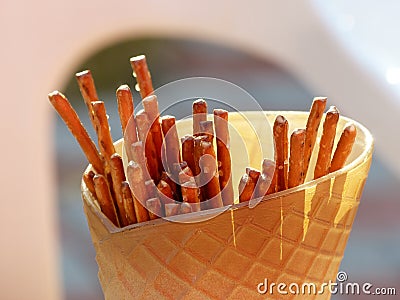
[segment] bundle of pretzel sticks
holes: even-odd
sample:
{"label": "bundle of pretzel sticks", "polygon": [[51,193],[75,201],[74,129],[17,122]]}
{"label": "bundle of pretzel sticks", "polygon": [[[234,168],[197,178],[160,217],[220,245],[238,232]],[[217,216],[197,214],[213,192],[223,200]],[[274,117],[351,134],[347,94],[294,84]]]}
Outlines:
{"label": "bundle of pretzel sticks", "polygon": [[[104,102],[99,100],[91,72],[87,70],[76,74],[77,81],[93,127],[97,136],[98,148],[85,129],[75,111],[65,96],[56,90],[48,95],[50,101],[80,145],[92,168],[83,174],[83,179],[100,210],[117,228],[162,217],[167,217],[230,205],[234,203],[234,196],[231,173],[231,156],[229,146],[228,112],[222,109],[214,109],[212,121],[207,119],[207,102],[201,98],[193,102],[193,133],[179,139],[174,116],[160,116],[157,97],[154,93],[153,87],[145,56],[141,55],[129,59],[139,88],[144,109],[135,114],[132,93],[128,85],[121,85],[116,92],[119,115],[128,163],[125,171],[122,157],[116,152],[110,130]],[[288,122],[283,115],[276,118],[273,129],[275,159],[263,159],[261,171],[248,167],[239,184],[239,201],[243,202],[294,187],[304,183],[313,149],[316,142],[319,125],[324,114],[327,98],[315,98],[311,108],[306,128],[294,130],[288,142]],[[318,178],[343,167],[351,151],[356,135],[356,128],[351,123],[345,127],[331,159],[339,114],[335,107],[331,107],[326,114],[313,178]]]}

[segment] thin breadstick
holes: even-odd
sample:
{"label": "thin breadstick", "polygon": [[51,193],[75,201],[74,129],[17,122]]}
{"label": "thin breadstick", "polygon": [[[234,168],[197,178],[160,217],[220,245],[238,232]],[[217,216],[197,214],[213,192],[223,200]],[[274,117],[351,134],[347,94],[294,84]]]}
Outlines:
{"label": "thin breadstick", "polygon": [[301,183],[303,183],[307,175],[308,167],[309,169],[309,164],[314,147],[318,132],[318,130],[326,105],[327,101],[327,97],[315,97],[312,104],[307,122],[306,128],[306,132],[304,154],[303,173],[304,175]]}
{"label": "thin breadstick", "polygon": [[111,134],[107,116],[105,106],[103,101],[96,101],[92,103],[94,115],[94,119],[96,126],[96,131],[98,138],[98,143],[101,153],[105,159],[105,160],[109,162],[112,155],[116,152],[114,146]]}
{"label": "thin breadstick", "polygon": [[121,187],[121,183],[126,180],[125,176],[123,164],[122,159],[120,155],[114,152],[110,159],[110,170],[115,198],[117,206],[117,213],[119,221],[122,227],[129,225],[129,223],[127,219],[123,201],[123,197]]}
{"label": "thin breadstick", "polygon": [[89,191],[94,197],[96,194],[94,186],[93,177],[94,179],[95,173],[91,170],[88,172],[83,174],[83,179],[87,188],[88,188]]}
{"label": "thin breadstick", "polygon": [[182,152],[182,160],[187,162],[188,167],[189,167],[193,172],[195,167],[194,154],[194,137],[190,135],[185,135],[185,136],[181,138]]}
{"label": "thin breadstick", "polygon": [[158,192],[158,197],[163,205],[167,204],[168,203],[175,203],[174,194],[169,184],[165,181],[161,179],[157,186]]}
{"label": "thin breadstick", "polygon": [[159,116],[158,101],[156,95],[152,95],[143,99],[142,103],[144,108],[144,110],[147,114],[149,119],[150,125],[150,129],[152,133],[152,138],[155,145],[159,169],[159,173],[163,172],[163,167],[161,157],[163,146],[163,136]]}
{"label": "thin breadstick", "polygon": [[304,152],[306,131],[303,129],[297,129],[292,133],[290,141],[290,154],[289,161],[288,184],[288,188],[296,187],[304,182],[303,178],[304,176],[304,170],[303,166],[304,162]]}
{"label": "thin breadstick", "polygon": [[218,169],[219,179],[223,202],[225,206],[233,204],[234,199],[234,195],[231,174],[231,166],[230,143],[230,138],[228,124],[228,111],[221,109],[214,109],[213,113],[214,115],[214,122],[216,138],[217,151]]}
{"label": "thin breadstick", "polygon": [[102,175],[96,174],[93,179],[96,192],[96,197],[101,209],[104,214],[112,223],[118,227],[120,227],[116,211],[108,184],[106,177]]}
{"label": "thin breadstick", "polygon": [[180,151],[180,145],[177,130],[175,124],[175,117],[171,116],[163,116],[161,119],[161,124],[165,142],[165,156],[167,160],[167,164],[169,172],[172,173],[174,164],[181,162]]}
{"label": "thin breadstick", "polygon": [[324,123],[322,136],[320,141],[320,145],[319,149],[318,156],[314,171],[314,180],[328,174],[330,165],[333,146],[336,133],[336,129],[339,118],[339,112],[335,106],[331,106],[327,112]]}
{"label": "thin breadstick", "polygon": [[275,176],[274,176],[276,168],[275,167],[275,162],[271,160],[267,159],[264,159],[262,165],[262,171],[255,188],[255,197],[257,198],[262,197],[271,193],[275,192],[275,189],[276,181],[273,180]]}
{"label": "thin breadstick", "polygon": [[121,184],[121,189],[124,206],[124,209],[128,223],[128,225],[134,224],[137,223],[135,211],[134,206],[134,202],[130,187],[128,182],[124,180]]}
{"label": "thin breadstick", "polygon": [[287,178],[288,172],[287,168],[288,160],[288,122],[284,116],[280,115],[276,117],[273,128],[274,139],[275,151],[275,159],[277,171],[277,191],[281,191],[287,189]]}
{"label": "thin breadstick", "polygon": [[207,103],[204,99],[199,99],[195,101],[194,100],[192,108],[193,114],[193,135],[195,135],[201,133],[200,124],[200,122],[205,121],[207,121]]}
{"label": "thin breadstick", "polygon": [[97,93],[92,75],[90,70],[85,70],[83,71],[75,74],[81,94],[88,109],[89,118],[92,123],[94,129],[95,127],[93,111],[91,104],[91,102],[98,101],[99,99]]}
{"label": "thin breadstick", "polygon": [[158,218],[162,216],[161,204],[159,199],[157,198],[151,198],[146,201],[146,207],[148,211],[150,220],[153,220]]}
{"label": "thin breadstick", "polygon": [[219,180],[217,169],[216,157],[212,143],[204,140],[200,144],[201,152],[201,156],[199,161],[199,165],[201,170],[200,176],[201,180],[202,191],[204,191],[205,196],[208,202],[207,203],[208,208],[215,208],[222,207],[223,203],[221,195]]}
{"label": "thin breadstick", "polygon": [[50,102],[63,120],[72,134],[76,139],[87,158],[89,162],[93,167],[96,173],[100,174],[104,174],[104,168],[103,161],[101,156],[97,150],[95,145],[93,141],[90,137],[86,130],[83,126],[76,112],[71,105],[65,96],[58,91],[54,91],[48,95],[49,100]]}
{"label": "thin breadstick", "polygon": [[128,160],[132,160],[130,149],[130,145],[138,140],[136,129],[136,124],[135,120],[133,116],[134,110],[133,100],[131,91],[128,85],[122,85],[117,89],[116,94],[118,106],[118,111],[123,135],[124,139],[125,149],[127,153]]}
{"label": "thin breadstick", "polygon": [[130,58],[130,62],[133,70],[136,76],[137,83],[139,87],[139,91],[141,95],[142,99],[143,99],[147,96],[152,94],[154,90],[152,84],[151,75],[148,69],[148,68],[145,55],[141,55],[134,57]]}
{"label": "thin breadstick", "polygon": [[192,210],[192,206],[191,204],[187,202],[183,202],[182,204],[181,202],[179,213],[182,214],[190,213],[194,210]]}
{"label": "thin breadstick", "polygon": [[149,216],[147,211],[145,207],[147,198],[148,200],[142,169],[139,164],[133,161],[130,161],[127,168],[127,176],[132,189],[131,189],[133,197],[136,216],[137,221],[139,222],[149,221]]}
{"label": "thin breadstick", "polygon": [[357,133],[356,127],[352,124],[347,124],[343,131],[333,156],[330,167],[329,172],[333,172],[338,170],[342,168],[345,164],[347,159],[351,152],[354,144]]}
{"label": "thin breadstick", "polygon": [[145,154],[147,161],[148,171],[152,179],[156,182],[158,182],[160,176],[159,172],[158,157],[156,148],[154,142],[147,113],[141,111],[136,114],[136,124],[138,132],[139,140],[143,142],[145,146]]}
{"label": "thin breadstick", "polygon": [[168,217],[170,217],[179,214],[180,206],[180,204],[178,203],[168,203],[166,204],[165,205],[165,216]]}

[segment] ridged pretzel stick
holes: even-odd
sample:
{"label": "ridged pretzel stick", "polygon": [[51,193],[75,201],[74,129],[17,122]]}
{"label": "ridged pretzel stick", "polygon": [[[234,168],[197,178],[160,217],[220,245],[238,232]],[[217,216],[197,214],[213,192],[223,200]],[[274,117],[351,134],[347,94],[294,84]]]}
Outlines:
{"label": "ridged pretzel stick", "polygon": [[304,154],[303,173],[304,175],[301,183],[303,183],[307,175],[309,164],[314,147],[318,132],[318,130],[326,105],[327,101],[327,97],[315,97],[312,104],[307,122],[306,128],[306,132]]}
{"label": "ridged pretzel stick", "polygon": [[114,152],[110,159],[110,169],[113,187],[115,195],[115,199],[117,211],[117,215],[119,220],[120,225],[123,227],[129,225],[126,215],[121,187],[122,182],[126,180],[125,176],[123,164],[122,159],[120,155]]}
{"label": "ridged pretzel stick", "polygon": [[326,114],[324,123],[323,128],[323,132],[320,140],[320,144],[317,161],[315,166],[314,175],[314,179],[319,178],[329,173],[329,169],[330,165],[333,146],[336,133],[336,129],[339,118],[339,112],[335,106],[331,106]]}
{"label": "ridged pretzel stick", "polygon": [[92,195],[95,197],[96,194],[94,184],[93,179],[95,175],[95,174],[91,169],[89,172],[85,172],[83,175],[83,179],[85,183],[86,186]]}
{"label": "ridged pretzel stick", "polygon": [[276,186],[276,178],[275,174],[276,174],[275,162],[271,160],[267,159],[264,159],[262,165],[262,171],[257,182],[255,190],[255,194],[256,198],[264,196],[275,192]]}
{"label": "ridged pretzel stick", "polygon": [[97,93],[92,75],[90,70],[85,70],[83,71],[75,74],[81,94],[88,109],[89,118],[92,123],[94,129],[95,127],[93,111],[91,104],[91,102],[94,102],[99,100]]}
{"label": "ridged pretzel stick", "polygon": [[116,211],[111,194],[107,179],[104,175],[96,174],[93,179],[96,192],[96,197],[102,211],[107,217],[115,226],[120,227]]}
{"label": "ridged pretzel stick", "polygon": [[142,103],[145,111],[149,119],[153,142],[156,149],[158,168],[160,174],[163,170],[163,165],[161,160],[161,156],[163,145],[163,136],[160,121],[158,105],[158,101],[156,95],[152,95],[143,99]]}
{"label": "ridged pretzel stick", "polygon": [[346,124],[346,126],[342,133],[342,134],[338,143],[331,162],[329,172],[333,172],[338,170],[342,168],[345,164],[347,159],[351,152],[354,144],[357,133],[356,127],[352,124]]}
{"label": "ridged pretzel stick", "polygon": [[150,220],[149,219],[149,215],[147,210],[145,207],[147,198],[147,193],[145,185],[145,182],[142,169],[140,165],[133,161],[130,161],[127,168],[127,175],[131,188],[136,216],[137,221],[138,223]]}
{"label": "ridged pretzel stick", "polygon": [[146,201],[146,207],[148,211],[150,220],[153,220],[158,218],[162,216],[162,212],[160,199],[156,198],[151,198]]}
{"label": "ridged pretzel stick", "polygon": [[124,141],[125,149],[127,153],[128,160],[132,160],[132,156],[130,150],[131,144],[138,141],[136,129],[136,124],[135,120],[133,116],[134,112],[134,107],[132,95],[131,91],[128,85],[122,85],[117,89],[116,94],[118,106],[118,110]]}
{"label": "ridged pretzel stick", "polygon": [[151,79],[151,75],[149,71],[145,55],[141,55],[130,58],[130,62],[133,70],[136,76],[137,83],[139,87],[139,91],[141,95],[142,99],[152,94],[154,90],[153,89],[152,81]]}
{"label": "ridged pretzel stick", "polygon": [[230,143],[230,138],[228,124],[228,111],[221,109],[214,109],[213,113],[214,115],[214,122],[216,139],[217,153],[218,169],[219,179],[223,202],[225,206],[233,204],[234,200],[234,195],[231,174],[231,166]]}
{"label": "ridged pretzel stick", "polygon": [[197,99],[199,100],[194,101],[192,106],[193,122],[193,135],[197,135],[197,134],[201,133],[200,124],[200,122],[208,120],[207,119],[207,103],[206,101],[202,99]]}
{"label": "ridged pretzel stick", "polygon": [[144,143],[145,153],[144,151],[147,161],[148,171],[152,179],[156,182],[158,182],[160,177],[159,170],[158,160],[158,156],[156,148],[154,142],[151,130],[150,129],[150,124],[147,113],[141,111],[137,113],[135,118],[139,139],[141,141]]}
{"label": "ridged pretzel stick", "polygon": [[123,201],[125,213],[126,213],[126,217],[128,224],[129,225],[137,223],[135,211],[134,206],[134,202],[130,187],[128,182],[124,180],[121,184],[121,188]]}
{"label": "ridged pretzel stick", "polygon": [[102,158],[97,149],[96,146],[83,126],[76,112],[71,105],[65,96],[58,91],[54,91],[48,95],[49,100],[54,108],[58,113],[63,120],[66,125],[79,144],[89,162],[93,167],[96,173],[100,174],[104,174],[104,167]]}
{"label": "ridged pretzel stick", "polygon": [[190,135],[185,135],[185,136],[181,138],[182,158],[182,160],[186,162],[189,168],[193,171],[195,167],[194,154],[194,137]]}
{"label": "ridged pretzel stick", "polygon": [[288,122],[284,116],[279,115],[276,118],[274,123],[273,130],[275,150],[275,159],[277,171],[277,191],[281,191],[287,189],[288,161]]}
{"label": "ridged pretzel stick", "polygon": [[171,116],[163,116],[161,119],[161,124],[165,142],[165,155],[167,162],[168,169],[169,173],[173,174],[173,168],[174,164],[181,162],[180,145],[176,126],[175,125],[175,117]]}
{"label": "ridged pretzel stick", "polygon": [[303,129],[297,129],[292,133],[290,141],[290,154],[289,161],[288,184],[288,188],[296,187],[304,182],[304,166],[303,168],[304,160],[304,152],[306,131]]}

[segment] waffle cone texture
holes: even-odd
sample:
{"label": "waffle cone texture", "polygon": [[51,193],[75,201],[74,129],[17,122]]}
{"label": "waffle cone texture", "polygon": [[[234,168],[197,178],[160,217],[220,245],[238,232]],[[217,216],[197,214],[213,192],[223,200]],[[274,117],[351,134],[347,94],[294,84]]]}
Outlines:
{"label": "waffle cone texture", "polygon": [[[373,143],[371,134],[361,125],[354,121],[358,132],[351,156],[343,169],[295,188],[265,197],[255,208],[249,208],[247,203],[238,204],[205,221],[193,223],[172,222],[161,219],[134,225],[121,229],[114,226],[98,209],[91,194],[82,182],[83,204],[96,254],[99,270],[98,274],[105,299],[266,299],[330,299],[328,289],[322,294],[295,295],[290,293],[283,295],[274,290],[272,294],[269,289],[265,295],[258,293],[257,286],[266,279],[271,283],[314,283],[318,286],[335,280],[355,217],[371,162]],[[262,130],[263,123],[258,124],[256,113],[249,112],[244,115],[230,114],[230,121],[239,135],[246,135],[245,145],[249,148],[252,139],[242,122],[253,119],[255,131]],[[307,113],[291,112],[262,112],[270,123],[280,113],[286,117],[293,128],[305,127]],[[259,168],[262,156],[253,151],[248,165]],[[233,182],[244,173],[244,168],[237,168],[233,159]],[[271,136],[262,146],[269,150],[268,156],[273,152]],[[338,136],[349,119],[341,117],[338,127]],[[178,127],[181,136],[190,125],[181,122]],[[231,135],[232,156],[235,157],[234,149],[239,142]],[[316,152],[309,167],[313,170]],[[203,211],[204,216],[214,211]]]}

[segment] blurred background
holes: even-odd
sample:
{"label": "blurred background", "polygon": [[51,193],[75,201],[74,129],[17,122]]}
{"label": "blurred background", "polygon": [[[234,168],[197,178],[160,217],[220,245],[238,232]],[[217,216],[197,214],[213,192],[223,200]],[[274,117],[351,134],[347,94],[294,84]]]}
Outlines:
{"label": "blurred background", "polygon": [[[0,226],[5,229],[0,255],[0,286],[6,299],[65,299],[101,299],[102,295],[98,280],[95,256],[82,206],[80,191],[81,175],[87,163],[76,142],[46,100],[46,94],[56,88],[67,95],[91,134],[94,137],[74,76],[79,71],[90,68],[95,79],[100,99],[105,100],[114,139],[121,137],[116,108],[115,89],[125,82],[135,89],[129,58],[139,54],[146,54],[155,87],[190,76],[217,77],[231,82],[247,90],[265,110],[308,110],[314,96],[328,96],[329,104],[338,106],[342,113],[361,122],[374,134],[376,150],[370,172],[341,268],[352,282],[368,282],[381,287],[395,287],[400,294],[400,204],[398,200],[400,177],[400,141],[395,133],[400,124],[400,41],[396,38],[400,34],[397,14],[400,4],[394,0],[385,1],[385,7],[374,1],[324,1],[298,0],[294,8],[292,1],[247,1],[245,6],[223,1],[203,1],[194,5],[188,1],[171,0],[168,4],[161,1],[101,3],[70,1],[66,3],[47,0],[21,4],[7,0],[0,3],[0,30],[5,41],[0,49],[3,71],[1,75],[3,89],[1,101],[3,112],[0,123],[4,140],[16,146],[1,148],[1,157],[25,157],[19,161],[5,159],[0,179],[3,194],[1,198],[4,211],[19,211],[18,216],[4,213]],[[27,164],[35,173],[35,180],[25,180],[23,189],[20,183],[21,174],[26,174]],[[352,296],[333,296],[332,299],[350,299]],[[136,92],[135,101],[140,99]]]}

